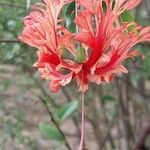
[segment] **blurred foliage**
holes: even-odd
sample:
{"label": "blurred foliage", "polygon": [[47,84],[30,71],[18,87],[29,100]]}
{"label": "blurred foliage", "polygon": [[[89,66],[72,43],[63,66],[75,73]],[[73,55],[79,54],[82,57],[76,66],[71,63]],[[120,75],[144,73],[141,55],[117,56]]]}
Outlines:
{"label": "blurred foliage", "polygon": [[[27,137],[22,134],[22,130],[24,129],[25,120],[23,120],[24,116],[24,115],[21,109],[18,109],[15,113],[13,112],[8,112],[8,110],[6,110],[6,104],[4,100],[6,98],[2,95],[11,88],[13,80],[7,79],[9,80],[4,80],[0,81],[0,107],[1,113],[4,112],[4,117],[1,124],[0,129],[0,142],[1,144],[0,149],[4,150],[6,145],[11,141],[15,140],[19,141],[16,143],[20,144],[20,143],[24,145],[25,146],[27,150],[37,150],[39,149],[36,142],[28,137]],[[22,0],[1,0],[0,3],[0,40],[16,40],[19,34],[21,33],[23,25],[23,20],[24,16],[28,13],[27,6],[29,7],[29,3],[27,4],[26,1]],[[5,43],[0,43],[0,63],[3,64],[9,64],[18,65],[23,68],[25,68],[31,66],[35,61],[35,51],[23,44],[16,42],[18,43],[11,43],[7,42]],[[1,68],[0,72],[4,74],[5,68],[3,71]],[[33,3],[36,0],[32,0]]]}
{"label": "blurred foliage", "polygon": [[[28,11],[26,5],[26,1],[22,0],[1,0],[0,3],[0,39],[11,40],[15,40],[20,34],[22,30],[23,26],[23,19],[26,14],[27,16]],[[22,66],[32,66],[32,65],[35,61],[36,54],[34,50],[23,44],[17,43],[3,43],[1,44],[0,45],[0,62],[4,63],[15,64]],[[33,4],[35,1],[36,0],[32,0]]]}

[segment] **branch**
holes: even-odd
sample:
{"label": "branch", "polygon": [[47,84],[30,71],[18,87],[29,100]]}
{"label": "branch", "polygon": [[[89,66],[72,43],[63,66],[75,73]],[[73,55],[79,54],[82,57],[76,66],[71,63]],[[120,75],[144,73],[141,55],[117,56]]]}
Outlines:
{"label": "branch", "polygon": [[110,137],[110,132],[112,128],[113,127],[116,120],[116,118],[114,116],[113,118],[109,123],[107,129],[107,130],[103,139],[101,143],[101,149],[103,149],[106,144],[107,141]]}
{"label": "branch", "polygon": [[135,145],[135,150],[148,150],[148,147],[146,147],[145,142],[148,136],[149,134],[150,136],[150,122],[146,122],[148,123],[144,123],[145,125],[144,124],[141,130],[137,141]]}
{"label": "branch", "polygon": [[[68,92],[65,88],[62,88],[62,91],[68,102],[71,102],[71,98]],[[77,119],[74,117],[73,116],[73,121],[77,129],[78,133],[79,135],[80,133],[80,128],[79,128]]]}
{"label": "branch", "polygon": [[72,150],[72,149],[69,144],[67,140],[65,135],[61,129],[59,125],[55,119],[51,111],[50,111],[46,100],[41,97],[39,97],[45,106],[47,111],[51,118],[51,120],[58,130],[64,139],[66,147],[70,150]]}
{"label": "branch", "polygon": [[132,149],[130,148],[131,146],[131,140],[134,141],[130,138],[132,137],[131,130],[132,132],[131,127],[129,120],[129,115],[128,108],[126,108],[124,99],[123,94],[123,89],[121,85],[121,83],[120,83],[118,78],[116,78],[116,84],[118,92],[118,100],[119,108],[118,106],[119,110],[121,119],[124,130],[123,133],[124,133],[126,145],[127,149]]}
{"label": "branch", "polygon": [[16,39],[11,40],[9,39],[2,39],[1,41],[0,39],[0,43],[20,43],[20,41]]}
{"label": "branch", "polygon": [[144,5],[145,6],[148,17],[148,20],[150,20],[150,14],[149,3],[148,2],[150,1],[145,1],[147,0],[143,1]]}
{"label": "branch", "polygon": [[40,81],[37,80],[33,75],[34,74],[32,74],[29,72],[28,72],[30,75],[32,79],[41,91],[46,98],[50,100],[51,105],[55,107],[59,107],[59,106],[54,100],[46,91],[40,82]]}

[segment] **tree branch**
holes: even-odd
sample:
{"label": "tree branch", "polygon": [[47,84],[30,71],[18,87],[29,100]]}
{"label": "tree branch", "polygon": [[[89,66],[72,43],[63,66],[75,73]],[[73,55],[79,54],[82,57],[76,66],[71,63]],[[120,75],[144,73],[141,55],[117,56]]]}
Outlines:
{"label": "tree branch", "polygon": [[135,145],[135,150],[148,150],[148,146],[147,148],[145,144],[146,139],[148,136],[149,134],[150,136],[150,122],[148,121],[145,123],[144,124],[139,134],[138,140],[137,141]]}
{"label": "tree branch", "polygon": [[51,118],[51,120],[58,130],[64,139],[66,147],[70,150],[72,150],[72,149],[69,144],[67,140],[65,135],[61,129],[59,125],[55,119],[51,111],[50,111],[46,100],[41,97],[39,97],[45,106],[48,113]]}
{"label": "tree branch", "polygon": [[11,39],[13,40],[9,39],[2,39],[1,38],[0,43],[20,43],[20,41],[16,39]]}
{"label": "tree branch", "polygon": [[[63,86],[62,91],[68,102],[71,102],[71,98],[67,90],[66,90]],[[79,128],[77,119],[74,117],[73,116],[73,121],[77,129],[79,136],[80,134],[80,128]]]}

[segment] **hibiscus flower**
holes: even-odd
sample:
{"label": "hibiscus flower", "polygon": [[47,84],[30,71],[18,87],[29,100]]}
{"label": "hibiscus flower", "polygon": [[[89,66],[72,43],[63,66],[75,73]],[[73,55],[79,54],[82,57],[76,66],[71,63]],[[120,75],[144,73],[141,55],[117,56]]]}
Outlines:
{"label": "hibiscus flower", "polygon": [[[138,5],[142,1],[140,0],[78,0],[78,5],[84,8],[78,11],[78,15],[74,21],[79,28],[79,33],[75,34],[71,33],[64,25],[63,20],[59,18],[60,11],[65,4],[73,2],[70,0],[44,0],[44,3],[38,3],[33,6],[33,10],[24,20],[24,24],[25,26],[21,36],[18,38],[22,41],[38,49],[38,61],[34,65],[39,70],[42,75],[42,77],[51,81],[50,88],[51,86],[52,91],[57,92],[61,86],[65,86],[66,84],[70,83],[73,78],[75,78],[79,86],[79,90],[85,92],[88,88],[90,82],[94,82],[98,84],[102,82],[110,82],[117,74],[122,72],[127,74],[128,70],[122,64],[124,60],[130,57],[133,57],[140,54],[137,50],[131,48],[140,42],[150,41],[150,27],[146,27],[144,28],[134,22],[130,23],[122,22],[120,16],[123,12],[132,8]],[[85,59],[79,61],[81,62],[76,61],[77,53],[83,53]],[[64,50],[70,52],[68,59],[63,56]],[[135,30],[128,31],[130,26],[134,26]],[[80,46],[77,49],[76,45]]]}

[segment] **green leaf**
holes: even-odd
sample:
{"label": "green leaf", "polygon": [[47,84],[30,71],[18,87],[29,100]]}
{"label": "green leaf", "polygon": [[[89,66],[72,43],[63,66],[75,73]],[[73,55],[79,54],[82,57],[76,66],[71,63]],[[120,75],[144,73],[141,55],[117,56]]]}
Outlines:
{"label": "green leaf", "polygon": [[27,0],[26,6],[28,10],[30,8],[31,2],[33,0]]}
{"label": "green leaf", "polygon": [[134,22],[134,19],[130,11],[124,11],[121,15],[122,21],[125,22]]}
{"label": "green leaf", "polygon": [[62,9],[61,10],[59,17],[65,19],[63,18],[69,17],[72,13],[73,15],[73,13],[75,9],[75,0],[74,2],[64,5]]}
{"label": "green leaf", "polygon": [[[107,5],[105,1],[102,1],[102,6],[104,14],[105,13],[107,12]],[[112,9],[114,8],[115,4],[115,0],[113,0]]]}
{"label": "green leaf", "polygon": [[83,47],[79,46],[77,49],[76,56],[76,62],[79,63],[83,63],[86,59],[85,49]]}
{"label": "green leaf", "polygon": [[107,9],[107,6],[105,2],[103,0],[102,2],[102,7],[104,12],[106,13]]}
{"label": "green leaf", "polygon": [[109,95],[105,95],[101,97],[101,100],[104,102],[114,101],[115,99],[115,98]]}
{"label": "green leaf", "polygon": [[60,121],[62,121],[67,118],[71,116],[75,111],[78,107],[78,101],[73,101],[73,102],[66,104],[59,109],[56,116],[59,120]]}
{"label": "green leaf", "polygon": [[70,16],[75,9],[75,1],[71,3],[70,3],[66,9],[66,13],[65,11],[66,16]]}
{"label": "green leaf", "polygon": [[56,127],[50,125],[45,123],[40,123],[39,126],[39,128],[42,134],[48,138],[54,140],[59,141],[63,141],[64,139]]}
{"label": "green leaf", "polygon": [[71,32],[75,33],[76,31],[76,26],[74,22],[75,17],[75,13],[71,14],[71,15],[66,17],[66,28]]}
{"label": "green leaf", "polygon": [[71,3],[70,3],[66,9],[65,12],[66,27],[69,31],[70,31],[74,33],[76,32],[76,26],[74,22],[75,16],[75,1]]}
{"label": "green leaf", "polygon": [[[134,18],[131,13],[130,11],[125,11],[121,14],[121,18],[123,22],[128,22],[129,23],[134,22]],[[134,31],[137,32],[136,26],[134,25],[130,25],[128,28],[129,33],[130,31]]]}

